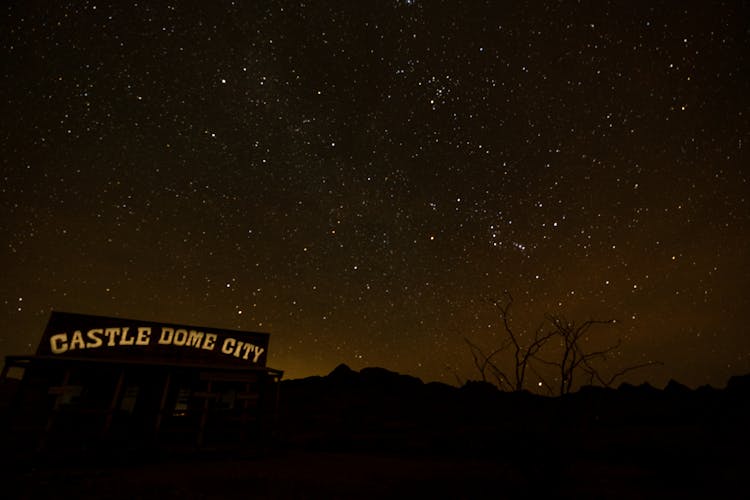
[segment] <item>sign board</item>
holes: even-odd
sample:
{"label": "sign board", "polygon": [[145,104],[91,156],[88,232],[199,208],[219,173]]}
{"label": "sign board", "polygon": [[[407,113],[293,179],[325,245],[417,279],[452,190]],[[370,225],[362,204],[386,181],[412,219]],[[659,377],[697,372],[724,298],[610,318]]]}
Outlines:
{"label": "sign board", "polygon": [[250,332],[97,316],[53,311],[37,350],[37,355],[60,357],[130,360],[143,362],[201,364],[254,367],[265,367],[269,338],[267,333]]}

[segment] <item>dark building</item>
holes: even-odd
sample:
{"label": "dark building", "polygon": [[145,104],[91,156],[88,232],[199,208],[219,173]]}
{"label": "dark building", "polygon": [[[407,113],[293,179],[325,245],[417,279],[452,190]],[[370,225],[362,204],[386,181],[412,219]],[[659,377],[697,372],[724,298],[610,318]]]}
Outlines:
{"label": "dark building", "polygon": [[265,367],[269,338],[267,334],[66,313],[53,311],[35,356],[7,356],[0,381],[7,384],[9,371],[22,369],[23,375],[12,395],[5,419],[6,438],[20,449],[36,450],[108,448],[138,449],[154,447],[174,449],[253,449],[272,434],[276,416],[279,382],[284,372]]}

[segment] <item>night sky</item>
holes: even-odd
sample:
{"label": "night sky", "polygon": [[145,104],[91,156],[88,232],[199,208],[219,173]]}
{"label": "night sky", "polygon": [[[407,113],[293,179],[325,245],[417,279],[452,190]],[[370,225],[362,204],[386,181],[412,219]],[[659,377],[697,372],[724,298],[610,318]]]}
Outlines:
{"label": "night sky", "polygon": [[2,6],[0,245],[0,355],[33,353],[52,310],[270,332],[269,364],[292,378],[328,372],[343,361],[355,369],[376,366],[448,383],[477,376],[464,337],[488,348],[502,341],[499,317],[487,300],[513,293],[513,326],[527,336],[551,313],[577,320],[616,318],[617,324],[591,329],[591,347],[623,342],[603,368],[604,373],[655,359],[665,364],[631,373],[625,380],[662,386],[670,377],[692,386],[710,384],[723,387],[730,375],[750,372],[750,181],[750,4],[746,2],[539,2],[394,0],[371,2],[122,2],[8,1]]}

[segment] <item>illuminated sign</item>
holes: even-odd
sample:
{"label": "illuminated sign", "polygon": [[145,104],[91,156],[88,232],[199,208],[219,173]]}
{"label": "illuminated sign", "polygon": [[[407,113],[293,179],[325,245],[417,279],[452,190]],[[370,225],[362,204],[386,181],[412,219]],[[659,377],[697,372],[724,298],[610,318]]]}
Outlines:
{"label": "illuminated sign", "polygon": [[267,333],[250,332],[162,323],[58,312],[52,312],[36,355],[63,357],[79,357],[110,359],[114,358],[123,359],[132,358],[137,361],[224,364],[265,367],[269,337]]}

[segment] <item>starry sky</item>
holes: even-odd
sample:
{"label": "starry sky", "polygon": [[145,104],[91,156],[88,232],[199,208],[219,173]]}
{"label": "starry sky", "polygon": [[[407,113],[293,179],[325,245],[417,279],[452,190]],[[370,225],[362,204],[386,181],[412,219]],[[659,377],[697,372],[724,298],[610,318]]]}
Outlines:
{"label": "starry sky", "polygon": [[503,340],[499,317],[489,300],[513,293],[512,325],[525,338],[551,313],[577,320],[616,318],[616,324],[591,329],[591,347],[623,342],[603,367],[605,373],[654,359],[665,364],[631,373],[625,380],[663,385],[671,377],[689,385],[724,385],[730,375],[750,372],[749,279],[750,3],[737,1],[563,1],[533,2],[409,0],[371,1],[53,2],[13,0],[2,5],[0,245],[0,355],[33,353],[52,310],[270,332],[269,364],[292,378],[327,373],[342,361],[354,368],[377,366],[445,383],[477,376],[464,337],[488,349]]}

